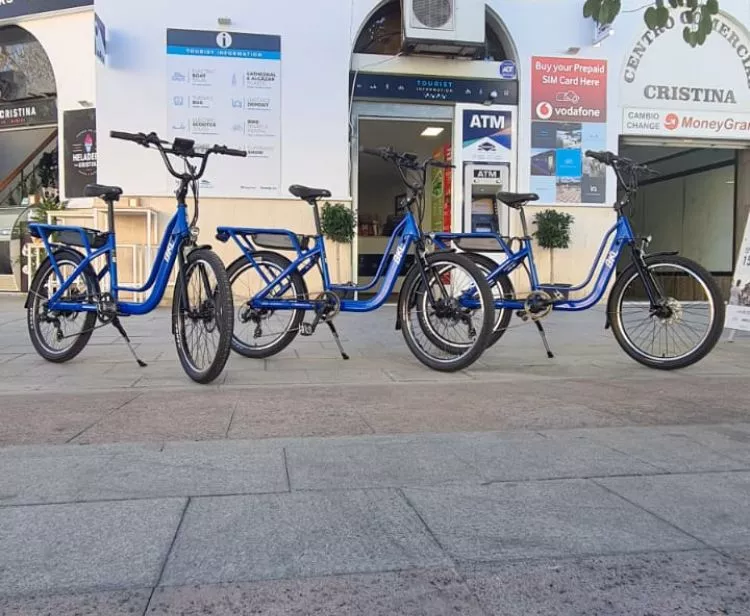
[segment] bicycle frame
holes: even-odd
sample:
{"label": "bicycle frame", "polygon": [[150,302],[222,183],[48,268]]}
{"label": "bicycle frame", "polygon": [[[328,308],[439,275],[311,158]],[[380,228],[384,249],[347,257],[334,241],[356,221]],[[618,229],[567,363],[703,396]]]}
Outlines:
{"label": "bicycle frame", "polygon": [[[576,286],[566,286],[544,285],[540,283],[534,259],[531,237],[520,238],[521,248],[514,252],[504,238],[494,233],[434,233],[430,235],[437,247],[443,249],[448,248],[446,242],[463,238],[479,238],[496,240],[504,253],[508,255],[486,278],[491,282],[501,275],[508,275],[528,260],[528,272],[532,291],[547,291],[552,297],[551,305],[553,310],[574,312],[588,309],[597,304],[601,299],[615,270],[623,249],[627,245],[634,246],[635,237],[628,218],[618,214],[618,219],[605,235],[586,279]],[[591,283],[598,268],[599,270],[593,290],[582,299],[560,299],[559,293],[581,290]],[[503,299],[497,299],[494,306],[500,309],[525,310],[524,301]],[[603,259],[609,237],[613,238]]]}
{"label": "bicycle frame", "polygon": [[[58,280],[63,280],[52,248],[67,245],[50,242],[50,236],[53,232],[66,230],[80,233],[86,253],[83,260],[48,300],[48,307],[52,310],[83,312],[97,312],[98,307],[95,303],[59,301],[61,297],[76,278],[100,256],[106,256],[107,262],[97,274],[97,280],[101,281],[108,273],[110,281],[110,293],[117,307],[117,313],[125,316],[146,314],[156,308],[161,301],[168,284],[168,280],[184,241],[191,237],[187,219],[186,204],[181,202],[166,228],[148,279],[142,287],[119,286],[116,255],[115,232],[109,232],[104,246],[93,250],[85,231],[81,227],[52,225],[37,223],[28,224],[33,236],[39,237],[42,241]],[[119,302],[118,297],[120,291],[142,293],[151,290],[150,294],[144,302]]]}
{"label": "bicycle frame", "polygon": [[[316,310],[320,303],[313,300],[298,300],[274,299],[268,297],[278,284],[296,270],[303,276],[314,267],[318,267],[322,277],[324,290],[331,292],[363,292],[373,288],[383,279],[383,284],[378,292],[369,300],[341,300],[340,311],[345,312],[370,312],[382,306],[393,290],[404,263],[405,257],[412,245],[420,239],[421,234],[413,213],[408,209],[403,220],[398,224],[389,240],[374,277],[368,284],[363,286],[339,285],[331,283],[325,246],[322,236],[316,235],[313,247],[307,250],[302,248],[296,235],[292,231],[277,229],[222,227],[217,227],[217,239],[224,242],[231,238],[237,243],[245,257],[262,276],[266,287],[245,303],[255,309]],[[285,270],[272,279],[259,266],[253,255],[255,251],[248,236],[258,233],[289,236],[297,256]],[[386,267],[392,248],[397,242],[397,246],[390,264]],[[280,293],[284,293],[290,284],[281,285]]]}

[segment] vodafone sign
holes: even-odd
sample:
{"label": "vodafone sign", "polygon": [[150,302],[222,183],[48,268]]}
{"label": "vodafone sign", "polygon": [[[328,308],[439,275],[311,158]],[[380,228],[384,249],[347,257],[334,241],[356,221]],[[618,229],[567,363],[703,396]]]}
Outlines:
{"label": "vodafone sign", "polygon": [[553,121],[587,122],[602,123],[606,122],[607,80],[607,60],[591,59],[576,59],[552,57],[532,57],[532,120]]}
{"label": "vodafone sign", "polygon": [[750,140],[750,113],[742,112],[717,112],[694,110],[662,110],[631,108],[625,108],[623,118],[623,134],[629,135],[664,136],[691,138],[733,139]]}

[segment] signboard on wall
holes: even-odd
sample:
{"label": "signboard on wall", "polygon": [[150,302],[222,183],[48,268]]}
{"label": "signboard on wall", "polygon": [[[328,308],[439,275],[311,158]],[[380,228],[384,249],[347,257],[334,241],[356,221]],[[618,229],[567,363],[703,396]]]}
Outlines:
{"label": "signboard on wall", "polygon": [[483,104],[493,92],[497,93],[492,104],[516,105],[518,101],[518,81],[509,79],[486,80],[478,79],[460,79],[430,76],[391,74],[369,74],[351,71],[350,76],[350,91],[354,87],[354,97],[361,99],[395,99],[444,103],[449,102]]}
{"label": "signboard on wall", "polygon": [[726,309],[725,328],[740,330],[750,330],[750,218],[748,218],[730,289],[730,297]]}
{"label": "signboard on wall", "polygon": [[496,111],[488,108],[484,110],[464,110],[462,117],[462,146],[464,162],[510,162],[513,144],[512,123],[511,111]]}
{"label": "signboard on wall", "polygon": [[688,138],[727,139],[750,140],[750,113],[713,111],[691,111],[652,109],[642,109],[626,107],[623,111],[623,134],[630,135],[661,136]]}
{"label": "signboard on wall", "polygon": [[281,180],[281,41],[280,36],[244,33],[169,29],[167,33],[168,107],[169,138],[182,137],[196,140],[196,147],[208,147],[219,144],[248,151],[248,158],[226,158],[209,166],[200,187],[203,193],[223,197],[258,197],[279,195]]}
{"label": "signboard on wall", "polygon": [[10,18],[61,10],[90,6],[93,6],[95,0],[2,0],[0,3],[0,20]]}
{"label": "signboard on wall", "polygon": [[[460,145],[460,156],[456,156],[455,164],[459,165],[453,177],[455,184],[452,190],[462,202],[462,230],[483,230],[492,214],[492,194],[498,190],[514,190],[517,166],[516,119],[517,108],[507,107],[499,110],[484,106],[458,106],[456,112],[456,126],[458,133],[455,139]],[[499,228],[507,232],[508,207],[500,206]],[[488,185],[492,189],[487,192]]]}
{"label": "signboard on wall", "polygon": [[98,15],[95,12],[95,26],[94,30],[95,38],[95,54],[97,58],[102,64],[106,64],[106,29],[104,24]]}
{"label": "signboard on wall", "polygon": [[[712,17],[713,31],[699,48],[691,49],[685,43],[683,37],[684,24],[679,14],[672,13],[665,28],[657,31],[645,30],[633,44],[626,57],[619,90],[622,106],[640,110],[662,110],[666,112],[688,111],[693,112],[724,112],[732,116],[750,108],[750,35],[742,24],[726,13],[720,12]],[[670,63],[665,71],[665,58],[681,58]],[[631,125],[631,132],[637,128]]]}
{"label": "signboard on wall", "polygon": [[0,129],[57,124],[58,116],[56,97],[43,99],[29,100],[0,104]]}
{"label": "signboard on wall", "polygon": [[84,197],[84,189],[86,185],[97,181],[97,146],[96,123],[96,109],[86,109],[65,111],[63,115],[63,138],[65,178],[64,193],[66,198],[77,198]]}
{"label": "signboard on wall", "polygon": [[532,57],[532,74],[530,181],[530,189],[539,194],[541,202],[553,204],[604,204],[606,199],[606,167],[584,156],[585,149],[600,150],[606,149],[607,94],[607,60],[551,57]]}

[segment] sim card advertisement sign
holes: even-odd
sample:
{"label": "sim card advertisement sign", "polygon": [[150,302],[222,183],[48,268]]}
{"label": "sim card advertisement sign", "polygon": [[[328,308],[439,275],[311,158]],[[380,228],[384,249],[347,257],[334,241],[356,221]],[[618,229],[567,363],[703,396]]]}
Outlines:
{"label": "sim card advertisement sign", "polygon": [[600,150],[606,149],[607,91],[607,61],[599,59],[578,59],[550,57],[532,57],[532,135],[530,169],[532,190],[540,195],[540,202],[567,204],[604,204],[606,194],[606,170],[603,165],[584,156],[585,149]]}

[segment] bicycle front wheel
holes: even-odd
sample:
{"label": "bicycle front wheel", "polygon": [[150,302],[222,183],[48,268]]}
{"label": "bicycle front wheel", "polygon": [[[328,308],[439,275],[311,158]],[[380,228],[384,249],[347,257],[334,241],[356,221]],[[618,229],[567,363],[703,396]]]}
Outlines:
{"label": "bicycle front wheel", "polygon": [[655,284],[664,306],[652,310],[642,279],[634,265],[630,265],[618,278],[612,289],[608,304],[608,311],[613,332],[618,343],[631,358],[648,367],[667,370],[687,367],[697,362],[708,354],[718,342],[724,325],[725,307],[719,286],[709,272],[692,260],[680,256],[654,255],[645,259],[647,270]]}
{"label": "bicycle front wheel", "polygon": [[173,299],[173,328],[178,356],[183,368],[190,378],[199,383],[206,384],[216,379],[223,370],[229,356],[234,321],[232,296],[228,277],[222,261],[212,250],[198,249],[189,253],[186,258],[185,269],[179,273]]}
{"label": "bicycle front wheel", "polygon": [[[460,254],[439,252],[427,255],[424,276],[418,264],[412,267],[405,278],[399,300],[398,311],[402,332],[408,347],[420,362],[435,370],[450,372],[466,368],[475,362],[486,348],[488,338],[494,327],[494,305],[492,292],[483,274],[470,258]],[[471,299],[476,306],[466,307],[464,300],[468,299],[467,291],[473,289]]]}

